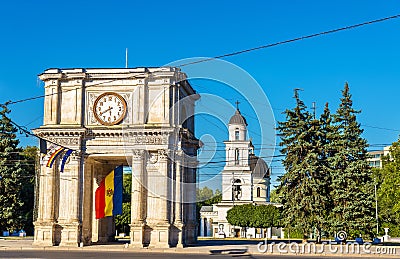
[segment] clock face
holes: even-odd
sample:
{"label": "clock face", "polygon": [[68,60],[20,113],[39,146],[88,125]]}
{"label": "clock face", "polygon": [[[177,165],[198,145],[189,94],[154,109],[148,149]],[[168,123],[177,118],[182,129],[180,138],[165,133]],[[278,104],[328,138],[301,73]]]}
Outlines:
{"label": "clock face", "polygon": [[122,96],[116,93],[111,92],[107,92],[100,95],[95,101],[93,106],[93,110],[95,118],[103,125],[109,126],[117,124],[121,122],[125,116],[126,112],[126,102]]}

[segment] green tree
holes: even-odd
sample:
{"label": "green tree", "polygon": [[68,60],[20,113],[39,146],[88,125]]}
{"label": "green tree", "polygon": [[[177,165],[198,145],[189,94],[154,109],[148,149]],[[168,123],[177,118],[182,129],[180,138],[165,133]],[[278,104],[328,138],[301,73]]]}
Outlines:
{"label": "green tree", "polygon": [[329,224],[328,219],[333,205],[330,193],[330,188],[332,180],[332,169],[330,165],[329,160],[332,154],[331,147],[334,142],[337,131],[336,127],[332,123],[332,118],[328,103],[326,103],[323,112],[318,120],[314,119],[311,124],[312,125],[311,136],[313,134],[311,144],[313,147],[311,151],[312,157],[309,168],[312,176],[312,187],[313,191],[312,196],[312,201],[313,205],[311,211],[311,216],[310,218],[311,224],[316,230],[319,241],[322,237],[322,230],[326,231],[329,230]]}
{"label": "green tree", "polygon": [[222,198],[222,194],[220,190],[218,189],[216,189],[212,196],[213,197],[211,197],[207,199],[202,202],[202,205],[210,206],[214,204],[216,204],[220,202],[221,202]]}
{"label": "green tree", "polygon": [[129,233],[130,229],[129,225],[131,224],[131,198],[132,178],[132,174],[124,174],[123,177],[123,194],[122,215],[119,215],[115,216],[115,225],[118,232],[120,232]]}
{"label": "green tree", "polygon": [[23,228],[30,216],[27,213],[27,208],[25,208],[29,202],[24,201],[24,197],[27,186],[27,182],[31,181],[32,175],[29,175],[29,170],[25,169],[23,164],[24,158],[21,154],[22,150],[18,146],[19,142],[16,136],[17,129],[11,122],[7,115],[10,111],[6,105],[1,105],[0,118],[0,191],[0,230],[18,230]]}
{"label": "green tree", "polygon": [[306,236],[312,228],[317,228],[319,234],[325,225],[329,203],[329,195],[328,190],[329,184],[329,170],[327,169],[325,155],[325,137],[323,129],[327,126],[323,124],[329,119],[329,109],[326,109],[321,119],[315,119],[299,97],[297,89],[295,95],[296,107],[292,110],[285,110],[286,121],[280,122],[278,128],[281,139],[282,152],[285,156],[283,162],[286,172],[280,179],[281,183],[277,190],[277,194],[281,197],[285,217],[283,223],[286,227],[298,229]]}
{"label": "green tree", "polygon": [[241,205],[236,205],[227,211],[227,216],[226,218],[229,223],[234,226],[238,226],[246,229],[248,227],[259,228],[263,228],[276,227],[281,226],[281,216],[280,209],[272,205],[264,205],[246,204]]}
{"label": "green tree", "polygon": [[278,192],[277,194],[277,189],[273,189],[272,191],[271,189],[270,196],[270,202],[275,203],[281,203],[281,197],[280,199]]}
{"label": "green tree", "polygon": [[222,198],[222,194],[220,190],[218,189],[215,190],[215,193],[210,189],[208,187],[204,187],[201,189],[197,189],[196,191],[197,197],[196,208],[197,218],[199,222],[198,221],[199,228],[200,226],[200,210],[202,206],[211,206],[220,202],[221,202]]}
{"label": "green tree", "polygon": [[252,221],[251,226],[257,228],[262,228],[277,227],[281,226],[281,214],[280,209],[275,206],[271,205],[256,205],[255,208],[254,213],[251,220]]}
{"label": "green tree", "polygon": [[252,204],[245,204],[241,205],[234,205],[231,209],[227,211],[227,216],[226,218],[229,223],[230,224],[234,226],[247,227],[252,227],[253,221],[253,215],[255,214],[256,206]]}
{"label": "green tree", "polygon": [[[389,232],[391,236],[400,236],[400,137],[398,141],[393,143],[390,149],[390,155],[383,157],[383,168],[377,171],[380,181],[378,179],[378,183],[380,182],[377,189],[378,201],[379,221],[382,229],[387,226],[390,230]],[[382,235],[384,231],[380,231]]]}
{"label": "green tree", "polygon": [[39,151],[37,147],[33,146],[27,146],[23,148],[22,153],[23,160],[22,164],[24,171],[25,177],[23,180],[21,194],[21,199],[24,203],[21,209],[22,215],[22,222],[24,230],[26,231],[28,235],[33,235],[33,223],[34,215],[35,195],[34,191],[35,185],[35,178],[37,166],[39,162]]}
{"label": "green tree", "polygon": [[337,111],[333,116],[338,133],[334,138],[334,143],[330,146],[332,153],[329,162],[332,170],[331,196],[333,200],[333,207],[330,219],[330,226],[333,231],[343,230],[353,236],[360,234],[371,234],[374,220],[374,214],[373,197],[374,191],[371,168],[369,166],[367,160],[367,141],[360,136],[364,132],[357,121],[356,114],[361,112],[354,109],[348,84],[346,83],[343,91],[340,105]]}
{"label": "green tree", "polygon": [[213,192],[214,191],[206,186],[202,188],[197,188],[196,193],[197,202],[198,201],[204,201],[210,199],[214,196]]}

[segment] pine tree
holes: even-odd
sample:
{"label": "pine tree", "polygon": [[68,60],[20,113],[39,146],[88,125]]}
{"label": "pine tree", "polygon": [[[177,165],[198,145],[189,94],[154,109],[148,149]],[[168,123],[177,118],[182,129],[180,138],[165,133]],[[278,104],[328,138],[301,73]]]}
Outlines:
{"label": "pine tree", "polygon": [[24,183],[27,179],[21,163],[23,159],[20,154],[22,150],[18,146],[19,142],[16,137],[17,130],[6,115],[10,112],[6,105],[1,105],[2,110],[0,112],[0,194],[0,230],[17,230],[22,228],[24,224],[24,213],[22,208],[24,204],[22,198],[22,192],[24,187]]}
{"label": "pine tree", "polygon": [[329,205],[329,196],[327,192],[327,186],[329,175],[324,165],[324,140],[321,134],[321,127],[320,120],[315,119],[307,110],[307,108],[300,99],[297,90],[295,92],[296,107],[292,110],[286,110],[286,121],[279,123],[278,129],[282,140],[280,144],[283,148],[281,152],[286,156],[283,163],[287,172],[281,178],[281,185],[278,190],[282,198],[282,202],[284,206],[284,221],[285,225],[298,229],[305,235],[315,227],[319,234],[324,227],[327,216],[327,208]]}
{"label": "pine tree", "polygon": [[330,155],[330,147],[332,140],[332,136],[335,130],[331,123],[332,119],[328,105],[326,103],[324,111],[318,120],[314,118],[311,122],[311,127],[309,131],[311,148],[308,157],[308,169],[310,173],[311,191],[312,203],[310,207],[310,213],[311,215],[309,220],[312,226],[316,229],[318,239],[321,240],[321,235],[323,230],[326,231],[328,227],[327,223],[330,211],[332,207],[332,201],[330,196],[331,170],[328,159]]}
{"label": "pine tree", "polygon": [[330,219],[331,231],[338,231],[342,230],[353,236],[357,236],[360,234],[370,234],[372,230],[374,218],[373,199],[374,190],[373,186],[372,173],[367,161],[367,141],[361,137],[362,131],[355,115],[361,112],[354,109],[347,82],[342,93],[341,103],[337,111],[333,116],[336,129],[336,134],[332,137],[333,141],[330,146],[329,163],[332,169],[331,196],[333,200],[333,207]]}
{"label": "pine tree", "polygon": [[20,198],[23,202],[23,206],[21,208],[21,213],[22,219],[21,223],[28,236],[29,235],[34,235],[33,218],[38,215],[34,215],[35,195],[34,189],[35,185],[35,181],[36,167],[39,163],[39,151],[37,147],[33,146],[25,146],[22,151],[22,158],[21,162],[23,167],[23,175],[21,175],[21,183],[22,187],[20,193],[21,193]]}

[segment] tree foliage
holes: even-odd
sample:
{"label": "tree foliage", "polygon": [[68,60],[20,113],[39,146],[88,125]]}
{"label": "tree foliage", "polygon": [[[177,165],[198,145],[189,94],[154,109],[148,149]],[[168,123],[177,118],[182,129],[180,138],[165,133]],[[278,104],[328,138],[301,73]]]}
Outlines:
{"label": "tree foliage", "polygon": [[279,208],[272,205],[262,205],[246,204],[241,205],[234,205],[231,209],[227,211],[227,216],[226,218],[229,223],[234,226],[246,227],[263,228],[276,227],[280,226],[281,214]]}
{"label": "tree foliage", "polygon": [[251,227],[252,225],[252,215],[254,215],[255,211],[255,206],[252,204],[245,204],[243,205],[237,205],[233,206],[230,210],[227,211],[227,216],[226,218],[229,223],[234,226],[247,227]]}
{"label": "tree foliage", "polygon": [[281,225],[281,212],[279,208],[272,205],[257,205],[255,208],[255,212],[253,216],[252,217],[252,226],[256,228],[280,227]]}
{"label": "tree foliage", "polygon": [[393,143],[390,149],[390,154],[383,158],[383,168],[377,171],[377,177],[379,177],[378,184],[379,184],[377,189],[378,201],[379,220],[381,227],[381,234],[383,234],[383,227],[389,227],[389,235],[399,237],[400,235],[400,137],[398,141]]}
{"label": "tree foliage", "polygon": [[[222,198],[222,194],[220,190],[216,189],[214,194],[213,190],[205,186],[206,187],[200,188],[199,187],[196,191],[196,195],[197,200],[196,205],[196,213],[198,221],[200,221],[200,210],[202,206],[211,206],[220,202],[221,202]],[[200,227],[200,222],[199,225]]]}
{"label": "tree foliage", "polygon": [[1,105],[0,118],[0,205],[0,230],[7,230],[12,231],[25,228],[29,231],[32,226],[33,194],[34,165],[35,155],[31,155],[30,148],[25,149],[25,154],[23,149],[18,147],[19,141],[16,135],[17,129],[11,122],[7,115],[10,111],[6,105]]}
{"label": "tree foliage", "polygon": [[197,201],[201,202],[204,201],[211,199],[214,195],[213,190],[206,186],[202,188],[197,188],[196,191],[196,197]]}
{"label": "tree foliage", "polygon": [[271,189],[270,196],[270,202],[273,203],[281,203],[281,200],[278,193],[277,194],[277,189],[273,189],[272,191]]}
{"label": "tree foliage", "polygon": [[21,209],[22,215],[22,222],[24,230],[26,231],[28,235],[33,235],[34,232],[33,225],[34,216],[35,194],[34,190],[35,186],[35,178],[38,162],[39,164],[39,151],[37,147],[33,146],[25,146],[22,151],[23,163],[23,167],[25,176],[25,180],[23,182],[21,192],[21,199],[24,203]]}
{"label": "tree foliage", "polygon": [[286,172],[280,179],[281,183],[277,191],[284,206],[284,213],[286,216],[283,221],[285,227],[292,227],[301,230],[304,234],[314,227],[320,230],[324,226],[329,207],[329,196],[327,193],[329,182],[329,171],[326,164],[325,142],[327,137],[325,132],[327,128],[323,122],[326,122],[329,117],[329,110],[327,106],[320,120],[314,118],[298,95],[298,91],[295,89],[295,95],[296,107],[292,110],[285,110],[286,121],[279,123],[278,129],[280,133],[281,141],[280,145],[283,146],[281,152],[286,156],[283,162]]}
{"label": "tree foliage", "polygon": [[363,132],[357,120],[355,115],[361,112],[354,109],[348,85],[346,82],[342,95],[340,106],[337,111],[333,116],[335,124],[337,128],[337,136],[334,140],[331,147],[334,151],[329,160],[330,164],[333,169],[332,174],[331,194],[333,201],[333,208],[330,217],[330,225],[332,229],[343,230],[352,235],[365,234],[371,234],[374,222],[374,192],[372,176],[372,171],[367,161],[367,141],[360,136]]}
{"label": "tree foliage", "polygon": [[360,112],[353,109],[348,85],[346,84],[342,93],[341,103],[336,113],[332,115],[327,104],[319,119],[311,114],[295,89],[295,97],[296,105],[294,109],[285,111],[287,121],[279,122],[278,128],[281,139],[282,152],[285,156],[283,164],[287,172],[279,179],[281,183],[276,191],[284,207],[285,218],[283,222],[286,227],[299,230],[305,235],[315,228],[320,235],[323,230],[330,230],[332,234],[342,229],[350,234],[371,233],[373,218],[373,202],[372,173],[367,162],[366,140],[361,137],[362,131],[355,115]]}
{"label": "tree foliage", "polygon": [[115,216],[115,225],[118,232],[125,232],[125,233],[129,232],[129,226],[131,223],[131,197],[132,179],[132,175],[130,174],[124,174],[123,177],[123,194],[122,215],[119,215]]}

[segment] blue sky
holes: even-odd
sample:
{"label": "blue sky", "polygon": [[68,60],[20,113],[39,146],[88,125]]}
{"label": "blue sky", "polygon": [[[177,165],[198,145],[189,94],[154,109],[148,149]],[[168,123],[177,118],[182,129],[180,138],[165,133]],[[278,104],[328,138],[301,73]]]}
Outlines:
{"label": "blue sky", "polygon": [[[400,13],[398,0],[376,1],[363,0],[341,1],[273,0],[265,1],[153,1],[149,4],[145,1],[6,1],[0,4],[0,103],[43,94],[43,88],[36,76],[48,68],[91,67],[125,67],[125,48],[129,48],[129,67],[159,66],[181,59],[195,57],[209,57],[362,22]],[[362,110],[359,119],[365,130],[364,136],[371,145],[371,149],[379,149],[380,144],[389,144],[396,140],[400,133],[399,107],[400,85],[400,32],[400,18],[377,24],[231,57],[224,59],[244,69],[261,85],[271,103],[276,120],[284,119],[281,113],[284,109],[294,105],[292,98],[294,88],[302,88],[301,96],[309,107],[316,101],[318,115],[322,110],[325,102],[329,102],[332,110],[336,110],[344,83],[349,83],[355,107]],[[43,99],[11,105],[11,117],[18,123],[32,129],[40,126],[43,112]],[[197,91],[215,93],[233,104],[241,96],[225,91],[217,84],[197,81],[194,85]],[[200,116],[196,130],[199,135],[206,134],[212,125],[216,141],[225,140],[224,125],[219,121],[212,124]],[[200,177],[207,177],[220,171],[222,164],[200,170]],[[22,144],[37,144],[34,139],[22,137]],[[282,172],[279,162],[274,162],[275,176]],[[250,130],[255,120],[250,113],[247,118]],[[242,102],[241,109],[247,112],[249,104]],[[255,144],[262,136],[252,136]]]}

